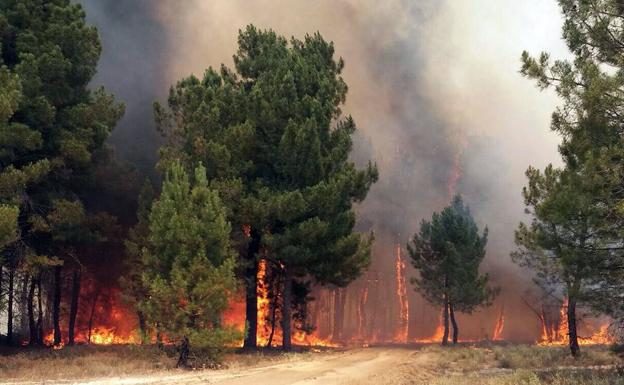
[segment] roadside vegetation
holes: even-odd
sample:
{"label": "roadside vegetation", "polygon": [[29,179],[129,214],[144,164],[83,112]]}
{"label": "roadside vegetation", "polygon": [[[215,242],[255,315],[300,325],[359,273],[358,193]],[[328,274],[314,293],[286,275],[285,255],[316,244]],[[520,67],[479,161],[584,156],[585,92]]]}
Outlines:
{"label": "roadside vegetation", "polygon": [[[466,384],[507,385],[622,384],[623,359],[606,346],[586,347],[576,359],[571,357],[565,347],[546,347],[526,345],[459,345],[451,348],[432,345],[413,348],[391,347],[386,349],[405,349],[407,358],[405,362],[399,364],[392,362],[393,370],[380,372],[363,381],[346,381],[344,385],[385,384],[428,384],[443,385]],[[80,345],[59,350],[33,348],[22,350],[17,354],[0,356],[0,377],[6,382],[82,380],[100,378],[110,378],[128,376],[154,376],[160,378],[167,376],[183,376],[183,371],[175,369],[173,357],[178,354],[173,346],[168,346],[163,350],[153,345],[95,346]],[[238,349],[227,350],[223,357],[223,364],[217,367],[218,371],[206,371],[206,376],[216,375],[222,371],[235,376],[244,375],[249,368],[270,366],[287,362],[295,371],[298,364],[313,360],[334,359],[344,354],[346,350],[336,348],[310,349],[300,348],[292,352],[284,352],[278,349],[268,349],[241,353]],[[202,357],[211,357],[207,352],[197,349],[189,358],[195,366],[208,368],[212,361],[208,359],[202,361]],[[202,375],[202,370],[198,370],[196,375]]]}

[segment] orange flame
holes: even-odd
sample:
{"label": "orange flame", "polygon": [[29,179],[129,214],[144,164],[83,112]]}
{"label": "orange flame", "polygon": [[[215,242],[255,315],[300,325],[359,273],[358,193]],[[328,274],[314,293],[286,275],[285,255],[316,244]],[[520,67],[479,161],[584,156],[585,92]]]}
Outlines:
{"label": "orange flame", "polygon": [[396,342],[407,343],[409,322],[409,306],[405,278],[405,264],[401,256],[401,247],[397,243],[396,250],[397,257],[396,264],[397,295],[400,307],[399,320],[399,326],[395,338]]}
{"label": "orange flame", "polygon": [[439,317],[437,327],[433,334],[430,337],[421,339],[417,339],[413,342],[420,343],[437,343],[441,342],[444,335],[444,325],[443,320],[444,314],[444,310],[442,310]]}
{"label": "orange flame", "polygon": [[501,307],[501,311],[496,325],[493,334],[493,340],[497,341],[502,340],[502,333],[504,329],[504,320],[505,320],[503,307],[502,309]]}
{"label": "orange flame", "polygon": [[[538,343],[540,346],[564,346],[569,344],[569,334],[567,310],[568,306],[568,299],[565,298],[559,310],[559,323],[550,327],[546,324],[545,317],[541,317],[542,327],[542,335]],[[601,345],[613,343],[613,339],[609,334],[608,330],[609,326],[608,323],[604,323],[588,337],[577,336],[579,345]]]}

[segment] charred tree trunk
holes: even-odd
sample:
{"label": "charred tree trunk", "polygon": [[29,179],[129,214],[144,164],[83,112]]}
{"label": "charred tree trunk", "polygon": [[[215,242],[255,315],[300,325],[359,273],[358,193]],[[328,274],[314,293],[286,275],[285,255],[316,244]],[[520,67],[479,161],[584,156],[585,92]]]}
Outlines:
{"label": "charred tree trunk", "polygon": [[267,343],[266,347],[271,347],[273,340],[276,326],[277,316],[277,311],[279,304],[281,282],[281,273],[276,278],[273,284],[274,295],[271,302],[271,329],[269,337]]}
{"label": "charred tree trunk", "polygon": [[43,345],[43,315],[42,296],[43,296],[42,292],[41,273],[37,277],[37,294],[38,292],[37,299],[38,314],[37,325],[37,345]]}
{"label": "charred tree trunk", "polygon": [[176,365],[177,368],[186,368],[188,367],[189,345],[189,339],[185,336],[182,340],[181,344],[179,348],[180,354],[178,361]]}
{"label": "charred tree trunk", "polygon": [[10,347],[13,343],[13,313],[14,291],[14,282],[15,268],[11,266],[9,269],[9,283],[8,290],[7,327],[7,335],[6,342]]}
{"label": "charred tree trunk", "polygon": [[53,310],[53,317],[54,339],[54,345],[58,345],[62,342],[62,337],[60,327],[60,313],[61,295],[61,291],[62,267],[57,265],[54,269],[54,287]]}
{"label": "charred tree trunk", "polygon": [[73,273],[72,282],[72,294],[70,310],[68,330],[68,345],[74,345],[75,333],[75,326],[78,309],[81,281],[81,273],[80,268],[76,268]]}
{"label": "charred tree trunk", "polygon": [[282,349],[286,351],[291,350],[292,346],[291,339],[292,332],[291,331],[292,307],[292,289],[293,275],[290,268],[286,267],[284,277],[283,299],[281,315],[282,317],[282,335],[283,333]]}
{"label": "charred tree trunk", "polygon": [[25,272],[22,276],[22,280],[20,290],[20,294],[18,307],[18,311],[20,316],[19,330],[25,330],[29,328],[28,321],[28,295],[29,287],[30,275]]}
{"label": "charred tree trunk", "polygon": [[29,330],[29,345],[36,345],[38,342],[37,327],[36,327],[34,311],[34,296],[36,285],[36,279],[32,278],[30,282],[27,301],[27,307]]}
{"label": "charred tree trunk", "polygon": [[444,301],[443,318],[444,334],[443,332],[442,345],[444,346],[448,345],[449,327],[449,304],[446,295],[445,296]]}
{"label": "charred tree trunk", "polygon": [[257,285],[258,263],[257,256],[260,246],[261,236],[258,230],[252,227],[250,233],[250,239],[246,256],[247,267],[245,271],[246,297],[246,324],[247,328],[243,348],[256,348],[257,346],[257,297]]}
{"label": "charred tree trunk", "polygon": [[137,315],[139,326],[141,337],[141,343],[144,343],[147,337],[147,329],[145,316],[143,312],[141,311],[137,311]]}
{"label": "charred tree trunk", "polygon": [[450,318],[452,325],[453,329],[452,342],[454,345],[457,344],[458,340],[458,334],[459,332],[457,323],[455,317],[454,308],[452,303],[449,303],[449,310]]}
{"label": "charred tree trunk", "polygon": [[577,357],[580,352],[578,341],[577,331],[576,314],[576,298],[570,297],[568,300],[567,316],[569,339],[569,345],[572,356]]}

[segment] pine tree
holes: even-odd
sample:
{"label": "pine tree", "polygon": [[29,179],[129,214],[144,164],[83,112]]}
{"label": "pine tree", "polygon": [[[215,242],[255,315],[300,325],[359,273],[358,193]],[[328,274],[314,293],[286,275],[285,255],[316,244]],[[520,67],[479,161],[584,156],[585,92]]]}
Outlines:
{"label": "pine tree", "polygon": [[165,334],[169,339],[182,341],[180,358],[177,366],[187,366],[188,350],[190,345],[204,347],[219,348],[226,340],[227,334],[221,323],[222,312],[227,309],[229,297],[236,291],[236,282],[234,274],[235,259],[230,246],[230,226],[226,219],[226,212],[216,192],[209,188],[205,169],[200,163],[191,179],[180,163],[173,162],[167,170],[160,197],[154,201],[149,216],[149,233],[147,247],[142,251],[144,268],[142,283],[148,295],[138,303],[151,327]]}
{"label": "pine tree", "polygon": [[449,328],[449,317],[453,327],[453,344],[458,343],[459,331],[454,311],[470,313],[480,306],[489,306],[500,289],[489,287],[489,274],[479,274],[479,267],[485,256],[488,231],[486,227],[481,235],[468,207],[464,205],[461,197],[457,195],[450,206],[446,207],[439,213],[434,213],[430,221],[423,220],[419,231],[407,245],[408,252],[413,266],[419,271],[419,277],[411,279],[416,289],[430,303],[443,306],[443,315],[444,331],[442,345],[448,344]]}
{"label": "pine tree", "polygon": [[533,168],[527,171],[529,183],[524,192],[526,205],[533,217],[532,225],[521,225],[516,234],[519,249],[515,256],[517,261],[536,270],[538,283],[550,291],[558,291],[567,298],[568,306],[567,313],[571,354],[576,356],[579,352],[576,331],[576,305],[584,303],[624,319],[624,303],[621,299],[624,258],[621,250],[623,215],[624,145],[621,128],[624,99],[623,57],[624,37],[621,27],[624,17],[622,3],[615,0],[559,0],[564,19],[563,36],[574,58],[552,62],[546,52],[535,58],[524,52],[522,56],[522,74],[536,81],[541,89],[552,87],[564,103],[553,114],[551,129],[563,137],[559,149],[564,165],[559,169],[549,166],[542,172]]}
{"label": "pine tree", "polygon": [[361,171],[348,159],[353,145],[351,139],[356,127],[352,118],[342,116],[340,107],[345,101],[347,87],[341,76],[344,61],[334,59],[334,47],[318,34],[288,41],[272,31],[261,31],[249,25],[238,37],[239,48],[234,58],[236,73],[223,65],[219,72],[209,68],[201,80],[192,76],[179,82],[169,93],[168,109],[155,105],[159,126],[170,142],[161,151],[161,163],[166,164],[171,159],[181,158],[188,167],[199,160],[206,165],[211,186],[217,189],[228,209],[228,217],[233,226],[232,238],[239,249],[240,261],[245,270],[248,328],[245,340],[245,347],[256,347],[256,280],[259,256],[282,268],[284,277],[282,321],[285,347],[289,349],[293,288],[309,277],[322,284],[344,285],[359,275],[368,264],[371,239],[352,232],[356,218],[351,205],[363,200],[377,177],[377,168],[371,164]]}
{"label": "pine tree", "polygon": [[85,13],[80,6],[67,0],[1,0],[0,5],[0,92],[2,96],[0,106],[0,200],[10,199],[12,205],[19,208],[19,226],[17,232],[20,242],[8,246],[4,253],[10,258],[6,262],[12,277],[21,264],[31,265],[43,256],[58,260],[54,265],[54,288],[53,315],[56,343],[61,343],[60,324],[60,302],[63,262],[76,260],[67,254],[67,242],[51,232],[55,224],[48,222],[50,215],[74,216],[76,206],[54,203],[73,202],[83,207],[90,222],[95,222],[99,215],[80,200],[94,183],[97,154],[108,151],[104,143],[123,112],[123,107],[102,89],[90,90],[87,86],[95,73],[101,49],[96,29],[85,24]]}

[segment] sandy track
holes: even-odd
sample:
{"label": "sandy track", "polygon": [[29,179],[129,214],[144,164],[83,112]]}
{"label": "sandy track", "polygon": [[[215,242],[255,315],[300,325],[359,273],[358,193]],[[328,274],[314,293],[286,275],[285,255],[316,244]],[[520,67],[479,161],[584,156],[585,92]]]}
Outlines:
{"label": "sandy track", "polygon": [[[310,358],[274,364],[260,365],[255,367],[220,370],[209,370],[185,373],[143,376],[102,378],[78,381],[46,381],[45,384],[59,384],[102,385],[122,384],[127,385],[156,384],[188,384],[253,385],[304,385],[327,384],[371,384],[388,383],[389,378],[396,378],[400,371],[400,367],[408,363],[413,367],[415,357],[421,361],[423,354],[414,354],[414,349],[402,348],[379,348],[358,349],[326,354],[314,355]],[[27,385],[42,384],[42,382],[17,382],[13,385]]]}

